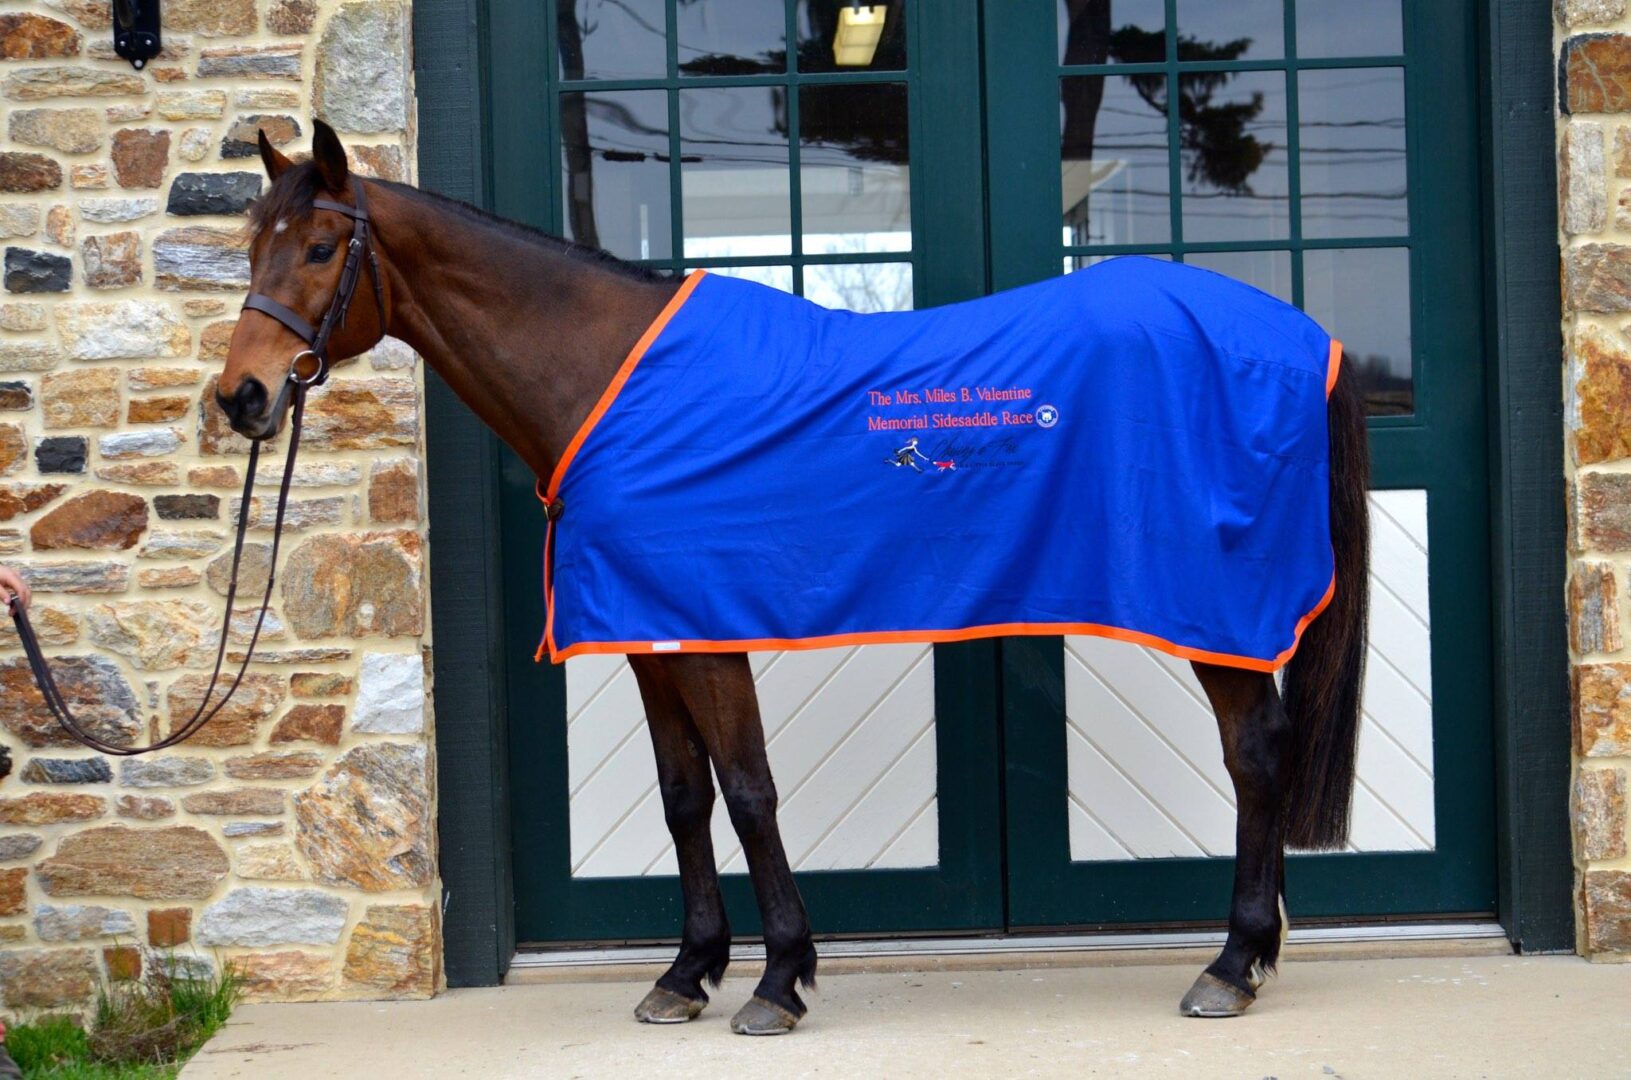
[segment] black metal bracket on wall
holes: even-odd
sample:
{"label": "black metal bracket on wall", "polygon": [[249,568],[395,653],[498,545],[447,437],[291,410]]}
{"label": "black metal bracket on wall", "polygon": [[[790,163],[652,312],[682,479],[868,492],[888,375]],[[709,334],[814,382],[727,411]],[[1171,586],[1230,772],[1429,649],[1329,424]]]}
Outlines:
{"label": "black metal bracket on wall", "polygon": [[130,62],[135,69],[140,70],[162,50],[160,11],[160,0],[114,0],[112,7],[114,46],[116,54]]}

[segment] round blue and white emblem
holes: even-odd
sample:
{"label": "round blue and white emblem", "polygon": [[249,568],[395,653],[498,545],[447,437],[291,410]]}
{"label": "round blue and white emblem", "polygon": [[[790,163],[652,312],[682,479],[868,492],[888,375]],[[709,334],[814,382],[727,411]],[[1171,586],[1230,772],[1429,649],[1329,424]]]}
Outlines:
{"label": "round blue and white emblem", "polygon": [[1036,411],[1036,419],[1039,426],[1045,428],[1051,428],[1058,422],[1059,418],[1058,410],[1050,404],[1044,404]]}

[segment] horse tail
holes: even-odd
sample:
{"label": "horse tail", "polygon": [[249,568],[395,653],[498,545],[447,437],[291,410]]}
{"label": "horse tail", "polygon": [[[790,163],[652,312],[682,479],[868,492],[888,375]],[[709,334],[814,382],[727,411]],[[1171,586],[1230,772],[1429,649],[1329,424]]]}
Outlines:
{"label": "horse tail", "polygon": [[1287,809],[1287,846],[1325,851],[1343,846],[1348,835],[1367,644],[1366,635],[1369,588],[1369,460],[1365,410],[1348,357],[1344,353],[1337,381],[1328,400],[1330,527],[1335,567],[1335,592],[1325,610],[1307,628],[1298,649],[1285,670],[1282,695],[1292,729],[1292,763]]}

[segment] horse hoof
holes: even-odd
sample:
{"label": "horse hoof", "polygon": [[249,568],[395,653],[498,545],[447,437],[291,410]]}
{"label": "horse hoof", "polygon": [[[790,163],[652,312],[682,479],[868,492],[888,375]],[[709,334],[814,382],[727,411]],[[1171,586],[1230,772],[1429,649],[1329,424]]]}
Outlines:
{"label": "horse hoof", "polygon": [[1180,1014],[1187,1017],[1208,1018],[1224,1018],[1238,1016],[1245,1012],[1255,1000],[1255,996],[1204,971],[1196,980],[1180,1004]]}
{"label": "horse hoof", "polygon": [[743,1035],[768,1036],[785,1034],[793,1030],[799,1018],[787,1010],[758,996],[754,996],[736,1014],[731,1021],[732,1032]]}
{"label": "horse hoof", "polygon": [[706,1000],[688,998],[660,987],[653,987],[634,1010],[635,1016],[641,1023],[662,1024],[684,1023],[697,1017],[707,1004]]}

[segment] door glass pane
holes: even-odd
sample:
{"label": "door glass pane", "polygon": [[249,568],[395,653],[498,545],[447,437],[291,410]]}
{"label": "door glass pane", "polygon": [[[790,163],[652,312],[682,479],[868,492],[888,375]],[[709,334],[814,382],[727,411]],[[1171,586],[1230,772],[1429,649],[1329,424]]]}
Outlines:
{"label": "door glass pane", "polygon": [[799,0],[797,12],[799,50],[798,63],[800,72],[905,70],[906,66],[907,0],[874,1],[869,4],[853,4],[846,0]]}
{"label": "door glass pane", "polygon": [[751,281],[790,293],[794,291],[792,266],[786,265],[766,266],[705,267],[709,273]]}
{"label": "door glass pane", "polygon": [[1169,170],[1164,76],[1080,76],[1061,79],[1061,135],[1063,220],[1067,245],[1161,243],[1170,239]]}
{"label": "door glass pane", "polygon": [[1215,0],[1179,0],[1177,14],[1180,61],[1220,61],[1246,59],[1278,59],[1284,56],[1284,15],[1283,0],[1230,0],[1226,4]]}
{"label": "door glass pane", "polygon": [[1061,63],[1075,65],[1113,63],[1160,62],[1165,60],[1165,6],[1163,0],[1118,0],[1113,4],[1105,0],[1057,0],[1058,49]]}
{"label": "door glass pane", "polygon": [[[1121,255],[1102,255],[1072,254],[1065,256],[1063,263],[1063,272],[1067,274],[1082,269],[1116,258],[1129,257]],[[1140,257],[1144,257],[1166,261],[1171,261],[1171,255],[1164,253],[1140,253]]]}
{"label": "door glass pane", "polygon": [[1289,202],[1285,75],[1277,72],[1197,73],[1180,75],[1183,179],[1183,231],[1185,242],[1270,239],[1289,237]]}
{"label": "door glass pane", "polygon": [[734,75],[785,71],[787,57],[785,10],[780,0],[678,0],[676,9],[679,72],[685,75]]}
{"label": "door glass pane", "polygon": [[1406,160],[1406,126],[1404,72],[1398,68],[1301,71],[1299,75],[1299,114],[1302,230],[1305,237],[1405,236],[1409,229]]}
{"label": "door glass pane", "polygon": [[1368,248],[1335,250],[1309,250],[1304,253],[1304,308],[1342,343],[1346,353],[1357,367],[1369,414],[1375,415],[1409,414],[1414,411],[1411,342],[1410,265],[1408,248]]}
{"label": "door glass pane", "polygon": [[804,86],[800,91],[800,171],[804,251],[818,253],[906,251],[911,249],[907,92],[904,83]]}
{"label": "door glass pane", "polygon": [[563,79],[664,77],[666,73],[666,24],[663,0],[556,0],[557,49]]}
{"label": "door glass pane", "polygon": [[745,87],[684,90],[679,92],[682,147],[682,217],[685,237],[684,254],[688,259],[787,254],[791,252],[789,161],[785,87]]}
{"label": "door glass pane", "polygon": [[632,259],[667,258],[671,253],[668,123],[666,96],[661,90],[604,93],[563,93],[560,97],[564,213],[564,235],[578,242],[603,248],[619,256]]}
{"label": "door glass pane", "polygon": [[804,270],[804,295],[812,301],[826,307],[863,312],[898,311],[910,310],[913,306],[913,278],[911,264],[901,263],[829,264],[807,265]]}
{"label": "door glass pane", "polygon": [[1285,251],[1253,251],[1249,252],[1233,252],[1189,253],[1183,258],[1186,264],[1205,268],[1243,282],[1289,303],[1293,300],[1292,276],[1290,252]]}
{"label": "door glass pane", "polygon": [[1403,53],[1402,9],[1399,0],[1371,0],[1365,3],[1356,3],[1352,0],[1296,0],[1297,48],[1299,57],[1313,58],[1398,55]]}

